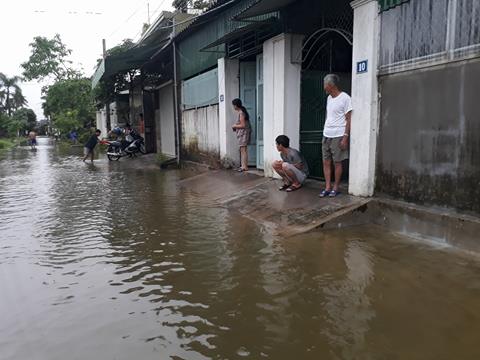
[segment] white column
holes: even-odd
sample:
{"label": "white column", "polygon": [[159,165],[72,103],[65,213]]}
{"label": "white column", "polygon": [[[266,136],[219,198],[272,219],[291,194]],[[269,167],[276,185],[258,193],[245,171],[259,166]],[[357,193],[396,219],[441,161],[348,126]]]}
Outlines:
{"label": "white column", "polygon": [[[377,77],[377,68],[379,48],[379,24],[380,16],[377,0],[357,0],[350,3],[354,10],[353,49],[352,92],[352,103],[353,107],[351,135],[350,167],[349,174],[349,191],[352,195],[363,196],[372,196],[374,192],[376,157],[376,148],[378,129],[378,100]],[[357,63],[367,61],[366,71],[360,73],[357,68]]]}
{"label": "white column", "polygon": [[237,116],[232,106],[232,100],[239,97],[240,88],[239,81],[239,61],[236,59],[220,58],[218,62],[219,101],[219,124],[220,154],[222,161],[225,166],[235,166],[240,162],[238,143],[232,128]]}
{"label": "white column", "polygon": [[280,157],[275,145],[275,138],[279,135],[287,135],[290,139],[291,147],[298,149],[300,137],[300,96],[301,74],[301,64],[291,62],[292,58],[301,50],[303,39],[302,35],[283,33],[263,43],[264,79],[264,158],[265,166],[264,170],[265,176],[270,177],[275,176],[271,164]]}
{"label": "white column", "polygon": [[96,128],[101,130],[101,137],[105,137],[107,136],[106,117],[106,111],[104,106],[101,110],[97,110],[96,113]]}

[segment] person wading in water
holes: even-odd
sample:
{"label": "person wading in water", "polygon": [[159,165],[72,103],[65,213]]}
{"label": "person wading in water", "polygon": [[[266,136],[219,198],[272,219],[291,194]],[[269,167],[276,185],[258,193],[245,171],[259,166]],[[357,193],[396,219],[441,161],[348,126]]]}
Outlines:
{"label": "person wading in water", "polygon": [[239,99],[234,99],[232,102],[233,107],[238,114],[238,120],[232,127],[236,134],[239,145],[240,150],[241,166],[238,170],[239,172],[248,171],[248,146],[250,142],[251,132],[251,127],[249,119],[249,115],[246,109],[242,104],[242,101]]}

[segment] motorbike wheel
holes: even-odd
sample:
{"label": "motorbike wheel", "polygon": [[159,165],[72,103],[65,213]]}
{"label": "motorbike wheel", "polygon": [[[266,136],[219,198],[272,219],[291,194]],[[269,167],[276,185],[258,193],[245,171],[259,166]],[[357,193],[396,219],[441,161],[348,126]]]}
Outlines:
{"label": "motorbike wheel", "polygon": [[138,148],[139,152],[142,154],[146,154],[146,151],[144,143],[141,143],[139,147]]}
{"label": "motorbike wheel", "polygon": [[120,158],[120,156],[114,155],[107,155],[107,156],[110,162],[111,161],[118,161]]}

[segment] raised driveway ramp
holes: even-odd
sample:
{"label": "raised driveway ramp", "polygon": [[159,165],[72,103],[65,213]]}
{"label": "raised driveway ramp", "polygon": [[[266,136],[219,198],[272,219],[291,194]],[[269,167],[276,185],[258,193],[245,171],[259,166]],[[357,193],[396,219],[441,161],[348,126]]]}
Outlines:
{"label": "raised driveway ramp", "polygon": [[281,192],[277,189],[282,183],[278,180],[273,180],[249,173],[240,173],[219,170],[217,171],[210,171],[182,181],[180,185],[202,197],[207,197],[217,203],[252,219],[259,223],[275,235],[290,236],[309,231],[317,228],[337,217],[350,212],[366,204],[369,200],[342,194],[335,198],[319,198],[320,182],[309,180],[303,188],[291,193]]}

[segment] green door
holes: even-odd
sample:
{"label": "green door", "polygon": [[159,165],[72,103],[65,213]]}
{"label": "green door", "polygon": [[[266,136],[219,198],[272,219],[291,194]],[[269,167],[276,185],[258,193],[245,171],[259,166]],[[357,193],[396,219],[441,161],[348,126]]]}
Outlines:
{"label": "green door", "polygon": [[327,96],[323,87],[323,79],[327,74],[327,72],[321,71],[312,71],[302,71],[301,94],[301,114],[300,143],[301,151],[305,158],[309,166],[310,172],[310,176],[314,178],[323,178],[322,149],[323,128],[326,116],[326,106]]}
{"label": "green door", "polygon": [[256,138],[257,134],[256,119],[257,115],[256,106],[257,97],[256,99],[256,76],[257,78],[256,69],[256,62],[240,62],[240,98],[244,106],[247,110],[249,114],[252,131],[250,145],[248,148],[248,160],[249,166],[257,166],[257,161]]}

